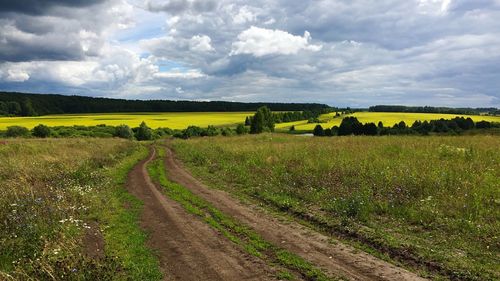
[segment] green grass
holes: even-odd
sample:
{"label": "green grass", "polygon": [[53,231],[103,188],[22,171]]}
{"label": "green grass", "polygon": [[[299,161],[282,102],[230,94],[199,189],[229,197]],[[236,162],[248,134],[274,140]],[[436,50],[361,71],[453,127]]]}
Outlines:
{"label": "green grass", "polygon": [[[200,217],[208,224],[234,243],[239,245],[247,252],[272,264],[277,264],[291,271],[295,272],[308,280],[333,280],[312,264],[298,256],[276,246],[268,242],[247,226],[237,221],[233,218],[223,213],[208,202],[197,196],[181,185],[170,182],[167,177],[164,163],[165,151],[163,147],[158,147],[158,157],[148,165],[148,171],[153,180],[162,186],[167,196],[178,202],[189,212]],[[279,275],[294,277],[289,273],[280,272]]]}
{"label": "green grass", "polygon": [[[140,205],[127,195],[122,185],[127,171],[144,153],[144,148],[137,143],[123,140],[77,139],[49,140],[10,140],[0,145],[0,191],[0,279],[15,280],[130,280],[130,276],[137,280],[158,280],[160,276],[156,259],[144,245],[145,236],[137,224],[138,213]],[[105,252],[102,258],[94,259],[85,254],[84,233],[92,225],[96,225],[96,230],[104,233],[105,241]],[[124,200],[130,200],[132,207],[126,210],[123,204]],[[121,230],[124,235],[118,236]]]}
{"label": "green grass", "polygon": [[91,126],[102,124],[113,126],[124,124],[133,127],[138,127],[141,122],[145,121],[149,127],[154,128],[163,127],[167,127],[171,129],[184,129],[191,125],[202,127],[207,127],[208,125],[221,126],[225,125],[230,126],[244,122],[247,116],[253,115],[253,112],[182,112],[180,113],[170,112],[168,113],[117,113],[95,114],[68,114],[50,115],[35,117],[0,117],[0,130],[4,130],[9,126],[22,126],[31,129],[39,124],[43,124],[51,127],[58,126],[72,126],[76,125]]}
{"label": "green grass", "polygon": [[106,253],[118,259],[123,270],[122,272],[117,272],[113,278],[116,280],[162,280],[162,275],[159,269],[159,261],[152,251],[146,247],[146,242],[147,236],[142,230],[139,225],[140,214],[142,210],[142,202],[127,192],[124,187],[128,173],[137,162],[147,157],[148,151],[144,146],[140,146],[137,151],[119,164],[117,168],[109,170],[109,175],[112,180],[112,187],[101,198],[98,206],[106,206],[106,208],[100,208],[97,214],[103,225],[106,244]]}
{"label": "green grass", "polygon": [[[362,123],[373,123],[378,124],[379,120],[383,122],[384,126],[392,126],[403,120],[410,127],[416,120],[424,121],[437,120],[442,118],[445,119],[451,119],[457,117],[463,117],[465,118],[470,117],[475,122],[481,121],[483,120],[493,122],[500,122],[500,116],[488,116],[470,115],[448,114],[420,113],[408,113],[386,112],[356,112],[348,116],[354,116]],[[289,128],[293,125],[297,131],[312,131],[318,123],[308,123],[306,120],[300,121],[276,124],[276,130],[285,130]],[[319,123],[324,128],[330,128],[334,126],[339,126],[342,120],[346,115],[335,117],[335,113],[323,114],[319,119],[325,123]]]}
{"label": "green grass", "polygon": [[428,270],[434,277],[439,276],[472,280],[493,280],[499,278],[500,248],[498,235],[500,226],[500,139],[492,136],[428,137],[341,137],[332,139],[314,138],[302,138],[288,135],[271,134],[267,135],[225,138],[195,139],[185,141],[177,140],[173,142],[174,149],[193,172],[214,187],[223,187],[229,191],[243,196],[247,196],[308,222],[332,234],[365,246],[395,260],[416,265],[418,269]]}

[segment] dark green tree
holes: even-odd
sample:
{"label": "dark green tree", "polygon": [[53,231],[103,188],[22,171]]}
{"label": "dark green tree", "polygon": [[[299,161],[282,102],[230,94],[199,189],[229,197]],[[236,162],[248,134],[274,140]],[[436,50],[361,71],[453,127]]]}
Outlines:
{"label": "dark green tree", "polygon": [[25,137],[29,136],[29,131],[27,128],[20,126],[11,126],[7,127],[7,130],[5,134],[6,137]]}
{"label": "dark green tree", "polygon": [[378,133],[378,129],[375,123],[367,123],[363,125],[363,134],[366,135],[377,135]]}
{"label": "dark green tree", "polygon": [[125,125],[120,125],[115,128],[115,131],[113,135],[116,137],[127,139],[132,139],[134,136],[134,134],[132,130],[129,126]]}
{"label": "dark green tree", "polygon": [[244,126],[246,125],[240,124],[239,123],[236,129],[236,133],[239,135],[247,134],[248,133],[248,129]]}
{"label": "dark green tree", "polygon": [[7,102],[8,112],[10,115],[14,115],[16,116],[21,115],[21,107],[19,103],[14,101],[9,101],[11,102]]}
{"label": "dark green tree", "polygon": [[48,126],[41,124],[39,124],[32,129],[32,135],[35,137],[42,138],[46,138],[50,136],[51,134],[51,130]]}
{"label": "dark green tree", "polygon": [[313,135],[316,136],[325,136],[325,134],[324,130],[321,125],[317,124],[319,125],[316,125],[313,131]]}
{"label": "dark green tree", "polygon": [[256,134],[264,132],[270,132],[274,131],[274,118],[272,113],[268,107],[264,106],[259,108],[253,117],[251,121],[250,131],[252,134]]}
{"label": "dark green tree", "polygon": [[153,136],[151,128],[148,127],[144,121],[140,124],[140,125],[135,134],[136,139],[140,141],[148,140],[152,140],[153,138]]}
{"label": "dark green tree", "polygon": [[24,99],[21,105],[21,115],[24,116],[35,116],[36,114],[35,109],[34,111],[33,106],[31,101],[29,98],[25,98],[27,99]]}

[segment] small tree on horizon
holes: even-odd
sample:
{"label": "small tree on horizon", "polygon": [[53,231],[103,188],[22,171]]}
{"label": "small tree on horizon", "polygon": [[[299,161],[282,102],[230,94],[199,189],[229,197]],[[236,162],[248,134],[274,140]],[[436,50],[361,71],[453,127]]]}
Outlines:
{"label": "small tree on horizon", "polygon": [[274,130],[274,119],[273,115],[271,111],[267,106],[264,106],[259,108],[255,114],[251,119],[250,133],[254,134],[258,134],[264,132],[273,132]]}

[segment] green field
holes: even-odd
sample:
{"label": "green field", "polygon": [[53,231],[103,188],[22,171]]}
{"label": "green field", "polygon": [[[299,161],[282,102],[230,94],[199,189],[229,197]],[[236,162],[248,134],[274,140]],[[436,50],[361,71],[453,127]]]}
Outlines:
{"label": "green field", "polygon": [[[138,227],[137,221],[142,208],[140,202],[128,193],[123,187],[129,169],[138,161],[145,157],[147,152],[145,147],[139,143],[118,139],[60,139],[36,140],[16,139],[0,145],[0,280],[161,280],[157,258],[145,245],[146,234]],[[92,248],[84,238],[89,231],[102,233],[106,250],[96,258],[89,255],[87,248]]]}
{"label": "green field", "polygon": [[273,209],[280,210],[352,242],[369,251],[424,266],[433,264],[432,270],[453,279],[476,280],[498,280],[500,255],[500,149],[500,138],[491,136],[369,137],[306,138],[282,134],[268,134],[259,136],[201,138],[184,141],[176,140],[172,143],[178,155],[196,175],[214,188],[223,188],[242,197],[251,198]]}
{"label": "green field", "polygon": [[[391,126],[403,120],[409,127],[414,122],[418,120],[422,121],[426,121],[441,119],[451,119],[457,116],[466,118],[469,117],[475,122],[481,121],[483,120],[493,122],[500,122],[500,116],[488,116],[468,115],[446,114],[420,113],[406,113],[372,112],[357,112],[350,115],[355,117],[362,123],[367,123],[372,122],[376,124],[380,121],[384,122],[384,126]],[[318,123],[310,123],[309,124],[305,121],[300,121],[276,124],[276,129],[287,129],[293,125],[294,125],[296,130],[313,130]],[[334,126],[339,126],[344,116],[339,117],[335,117],[335,113],[323,114],[319,119],[325,123],[319,123],[321,125],[325,128],[330,128]]]}
{"label": "green field", "polygon": [[92,126],[103,124],[114,126],[124,124],[133,127],[137,127],[144,120],[150,128],[167,127],[173,129],[184,129],[191,125],[202,127],[206,127],[210,125],[219,126],[225,125],[230,126],[244,122],[246,117],[255,114],[252,112],[186,112],[178,113],[170,112],[168,113],[134,113],[100,114],[70,114],[50,115],[35,117],[0,117],[0,130],[4,130],[9,126],[23,126],[31,129],[39,124],[43,124],[49,126],[71,126],[75,125]]}

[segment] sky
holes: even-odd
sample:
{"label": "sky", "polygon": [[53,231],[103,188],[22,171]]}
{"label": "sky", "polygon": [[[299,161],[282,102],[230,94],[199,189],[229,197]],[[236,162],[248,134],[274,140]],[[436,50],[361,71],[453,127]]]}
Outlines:
{"label": "sky", "polygon": [[248,1],[226,0],[27,0],[0,0],[0,90],[135,99],[214,100],[240,101],[317,102],[337,106],[363,107],[380,104],[424,105],[458,107],[500,107],[500,0],[258,0]]}

